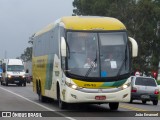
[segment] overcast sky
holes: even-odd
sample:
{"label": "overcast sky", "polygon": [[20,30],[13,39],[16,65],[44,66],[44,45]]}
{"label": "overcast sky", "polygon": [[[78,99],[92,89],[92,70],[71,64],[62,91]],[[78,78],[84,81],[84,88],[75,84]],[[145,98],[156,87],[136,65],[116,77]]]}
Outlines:
{"label": "overcast sky", "polygon": [[26,48],[30,46],[28,43],[29,37],[34,33],[38,31],[50,23],[54,22],[57,19],[64,16],[71,16],[73,12],[73,8],[72,4],[73,0],[0,0],[0,59],[5,57],[10,58],[14,58],[18,57],[23,53]]}

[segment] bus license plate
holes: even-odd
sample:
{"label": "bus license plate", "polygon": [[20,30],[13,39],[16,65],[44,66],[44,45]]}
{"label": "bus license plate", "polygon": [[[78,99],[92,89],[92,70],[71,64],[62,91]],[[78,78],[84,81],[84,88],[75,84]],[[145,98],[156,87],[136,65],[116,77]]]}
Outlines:
{"label": "bus license plate", "polygon": [[95,99],[98,100],[105,100],[106,98],[106,96],[95,96]]}

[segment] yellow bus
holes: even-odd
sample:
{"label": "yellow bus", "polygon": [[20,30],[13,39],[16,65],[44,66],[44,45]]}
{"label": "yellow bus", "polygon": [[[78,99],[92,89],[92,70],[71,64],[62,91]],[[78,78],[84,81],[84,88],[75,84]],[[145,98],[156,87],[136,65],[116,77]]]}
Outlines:
{"label": "yellow bus", "polygon": [[110,110],[117,110],[120,102],[130,102],[130,95],[131,83],[130,79],[131,67],[131,57],[136,57],[138,50],[138,46],[135,40],[127,35],[127,31],[124,25],[118,20],[114,18],[106,17],[82,16],[70,16],[68,17],[63,17],[57,20],[43,29],[36,33],[32,36],[33,44],[33,56],[32,60],[33,76],[33,89],[38,95],[41,102],[45,101],[47,97],[52,98],[58,100],[59,106],[62,109],[66,108],[69,103],[79,103],[98,104],[109,103]]}

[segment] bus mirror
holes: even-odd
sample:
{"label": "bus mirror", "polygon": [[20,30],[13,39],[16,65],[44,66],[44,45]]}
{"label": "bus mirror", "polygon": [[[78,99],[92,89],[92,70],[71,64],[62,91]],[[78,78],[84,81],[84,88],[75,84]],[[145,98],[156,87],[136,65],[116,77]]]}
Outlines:
{"label": "bus mirror", "polygon": [[132,57],[137,57],[138,53],[138,44],[137,43],[133,38],[129,37],[129,39],[132,44]]}
{"label": "bus mirror", "polygon": [[66,45],[65,38],[63,37],[61,37],[61,53],[62,57],[66,57]]}

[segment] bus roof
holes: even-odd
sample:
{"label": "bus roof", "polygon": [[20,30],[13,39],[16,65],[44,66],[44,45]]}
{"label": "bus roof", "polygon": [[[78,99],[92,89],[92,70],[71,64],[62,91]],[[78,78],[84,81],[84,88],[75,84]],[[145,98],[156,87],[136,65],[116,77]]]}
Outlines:
{"label": "bus roof", "polygon": [[50,30],[58,23],[63,23],[65,28],[67,29],[74,30],[84,30],[88,31],[93,30],[125,30],[126,28],[122,22],[121,22],[117,19],[109,17],[90,16],[70,16],[68,17],[63,17],[60,19],[59,19],[55,22],[50,24],[46,27],[35,34],[34,36],[37,36],[46,32]]}
{"label": "bus roof", "polygon": [[79,30],[122,30],[126,29],[124,25],[118,20],[114,18],[108,17],[99,17],[93,16],[95,17],[87,16],[73,16],[69,17],[64,17],[60,20],[65,24],[66,29]]}

